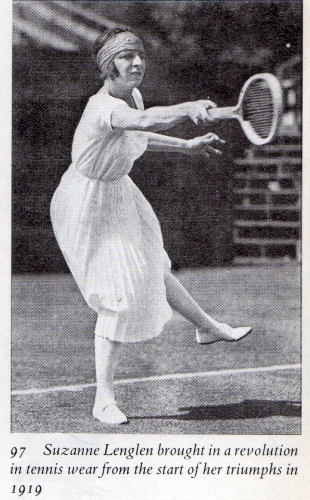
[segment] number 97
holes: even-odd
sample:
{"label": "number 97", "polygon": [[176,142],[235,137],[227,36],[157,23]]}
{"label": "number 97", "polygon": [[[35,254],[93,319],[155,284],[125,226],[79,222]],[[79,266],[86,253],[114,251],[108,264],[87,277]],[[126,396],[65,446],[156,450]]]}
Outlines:
{"label": "number 97", "polygon": [[21,458],[24,453],[26,449],[26,447],[20,447],[20,449],[18,450],[18,448],[17,447],[13,447],[11,450],[11,458],[13,458],[19,453],[17,452],[20,450],[19,458]]}

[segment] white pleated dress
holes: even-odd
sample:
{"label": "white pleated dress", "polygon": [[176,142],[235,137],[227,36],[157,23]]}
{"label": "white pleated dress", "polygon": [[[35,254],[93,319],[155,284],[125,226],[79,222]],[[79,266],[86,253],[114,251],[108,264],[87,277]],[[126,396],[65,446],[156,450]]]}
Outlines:
{"label": "white pleated dress", "polygon": [[[129,342],[143,341],[158,336],[173,314],[167,302],[164,276],[170,269],[170,261],[164,249],[160,226],[152,207],[128,175],[135,161],[147,148],[147,133],[136,131],[114,131],[111,126],[111,114],[113,109],[120,105],[127,105],[124,101],[111,96],[101,90],[90,98],[75,132],[72,149],[72,163],[62,178],[51,202],[51,219],[55,235],[70,270],[87,304],[98,313],[98,318],[111,315],[117,318],[116,327],[101,334],[114,341]],[[138,90],[134,89],[133,96],[138,108],[143,110],[143,102]]]}

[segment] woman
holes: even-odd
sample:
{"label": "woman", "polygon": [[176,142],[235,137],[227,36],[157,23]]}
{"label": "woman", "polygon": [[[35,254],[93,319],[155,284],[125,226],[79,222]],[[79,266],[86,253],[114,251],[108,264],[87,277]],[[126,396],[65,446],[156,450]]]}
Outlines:
{"label": "woman", "polygon": [[179,123],[190,120],[197,124],[213,122],[207,111],[216,105],[209,100],[184,103],[166,107],[154,107],[144,111],[141,94],[137,89],[143,78],[145,70],[144,48],[141,40],[128,28],[114,28],[98,38],[94,50],[104,83],[98,93],[90,98],[75,133],[72,148],[72,164],[64,175],[53,197],[51,208],[52,223],[59,246],[87,304],[98,313],[95,331],[95,355],[97,386],[93,417],[106,424],[119,424],[127,422],[127,418],[116,405],[113,384],[121,343],[142,341],[158,336],[171,316],[171,306],[196,326],[197,343],[239,340],[252,330],[248,327],[232,328],[213,319],[204,312],[171,273],[169,259],[164,250],[160,226],[150,205],[128,175],[135,160],[147,150],[180,152],[191,155],[218,155],[217,145],[225,142],[212,133],[188,140],[165,136],[154,132],[168,129]]}

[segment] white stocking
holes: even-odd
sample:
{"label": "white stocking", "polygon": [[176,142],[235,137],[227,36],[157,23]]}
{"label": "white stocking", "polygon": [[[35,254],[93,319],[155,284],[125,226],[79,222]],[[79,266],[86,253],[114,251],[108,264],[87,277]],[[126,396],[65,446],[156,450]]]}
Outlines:
{"label": "white stocking", "polygon": [[95,361],[97,385],[95,407],[101,410],[108,405],[115,404],[115,398],[113,385],[115,373],[119,358],[120,348],[120,343],[113,341],[106,337],[114,336],[117,320],[117,313],[109,315],[100,315],[99,313],[95,331]]}
{"label": "white stocking", "polygon": [[166,293],[168,302],[172,308],[181,314],[185,318],[191,322],[196,328],[206,328],[211,327],[218,328],[221,324],[208,315],[197,303],[193,298],[181,284],[171,273],[167,273],[165,277]]}

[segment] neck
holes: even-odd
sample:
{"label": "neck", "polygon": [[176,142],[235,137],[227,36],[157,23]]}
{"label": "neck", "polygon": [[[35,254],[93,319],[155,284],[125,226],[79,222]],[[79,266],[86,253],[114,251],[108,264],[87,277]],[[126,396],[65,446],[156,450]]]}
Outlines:
{"label": "neck", "polygon": [[130,85],[130,87],[126,87],[116,80],[113,80],[109,78],[105,80],[103,87],[103,89],[111,95],[111,96],[122,99],[126,101],[130,100],[132,96],[132,93],[133,89]]}

